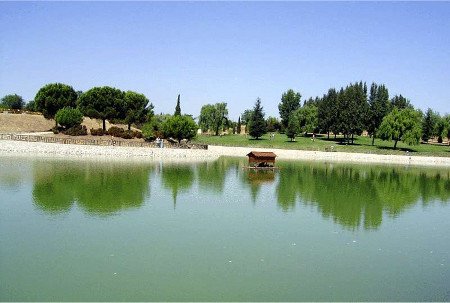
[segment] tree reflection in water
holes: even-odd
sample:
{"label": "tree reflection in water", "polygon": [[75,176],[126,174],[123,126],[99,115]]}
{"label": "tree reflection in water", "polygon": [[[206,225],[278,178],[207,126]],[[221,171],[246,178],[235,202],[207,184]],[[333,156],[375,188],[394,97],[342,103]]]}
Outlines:
{"label": "tree reflection in water", "polygon": [[436,199],[446,204],[450,198],[450,172],[447,170],[376,166],[284,162],[282,167],[276,191],[280,208],[285,211],[294,210],[297,200],[304,205],[316,206],[325,218],[331,218],[336,222],[348,228],[355,229],[362,225],[367,229],[378,228],[382,222],[383,212],[392,217],[398,216],[402,212],[413,206],[420,200],[425,205]]}
{"label": "tree reflection in water", "polygon": [[88,213],[99,215],[110,215],[125,209],[140,207],[149,193],[149,178],[151,167],[139,165],[111,163],[79,162],[70,162],[64,163],[48,161],[44,162],[36,162],[34,166],[34,184],[32,193],[34,202],[39,208],[51,213],[67,212],[76,202],[79,207]]}
{"label": "tree reflection in water", "polygon": [[[384,215],[395,217],[420,202],[425,206],[437,200],[447,204],[450,199],[450,169],[416,168],[312,163],[289,161],[278,162],[279,171],[254,171],[241,169],[246,163],[245,158],[229,158],[223,157],[216,161],[192,164],[161,164],[160,173],[154,176],[161,179],[162,188],[170,190],[175,208],[179,192],[190,192],[197,181],[199,193],[205,193],[215,199],[220,194],[227,196],[238,188],[249,189],[253,203],[262,198],[258,196],[262,187],[274,188],[273,196],[281,210],[287,212],[294,211],[297,204],[316,207],[322,215],[347,228],[354,229],[361,227],[368,229],[376,229],[381,225]],[[65,212],[71,209],[75,203],[87,213],[99,215],[110,215],[125,209],[142,206],[149,191],[149,180],[152,166],[124,164],[116,164],[81,162],[70,162],[66,163],[46,161],[47,162],[35,162],[33,194],[34,202],[39,208],[51,213]],[[226,187],[227,179],[231,179],[231,187]]]}

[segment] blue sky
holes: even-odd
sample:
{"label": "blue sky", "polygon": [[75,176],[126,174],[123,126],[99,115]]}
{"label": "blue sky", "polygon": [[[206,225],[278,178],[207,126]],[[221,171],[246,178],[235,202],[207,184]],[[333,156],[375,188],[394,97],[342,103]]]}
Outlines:
{"label": "blue sky", "polygon": [[266,115],[279,116],[277,107],[282,93],[290,88],[300,92],[303,99],[322,95],[331,87],[339,88],[356,81],[376,82],[387,86],[391,96],[401,94],[411,100],[415,107],[425,110],[429,107],[443,114],[450,112],[450,2],[189,2],[0,2],[0,96],[16,92],[27,100],[32,100],[41,86],[53,82],[63,82],[83,91],[96,86],[110,85],[125,90],[133,90],[145,94],[155,106],[155,112],[174,113],[177,95],[181,94],[181,111],[197,116],[203,104],[227,101],[231,120],[235,120],[246,109],[252,108],[257,97],[261,98]]}

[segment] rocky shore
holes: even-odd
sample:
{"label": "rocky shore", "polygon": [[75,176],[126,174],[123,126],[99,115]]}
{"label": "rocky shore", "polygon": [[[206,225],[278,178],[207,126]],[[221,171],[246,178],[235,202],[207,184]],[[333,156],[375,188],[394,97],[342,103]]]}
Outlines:
{"label": "rocky shore", "polygon": [[[127,160],[150,161],[158,160],[169,161],[197,161],[214,160],[221,156],[228,156],[243,157],[252,150],[257,151],[264,151],[264,149],[258,148],[231,147],[215,146],[209,146],[208,150],[186,149],[158,148],[103,146],[79,145],[33,142],[12,141],[6,140],[0,140],[0,156],[12,155],[19,156],[33,156],[57,158],[75,158],[103,160]],[[278,160],[294,160],[328,162],[360,163],[358,164],[372,163],[401,165],[424,166],[437,166],[450,168],[450,157],[426,157],[410,155],[401,156],[397,155],[362,154],[354,153],[330,152],[293,150],[269,149],[276,154]]]}

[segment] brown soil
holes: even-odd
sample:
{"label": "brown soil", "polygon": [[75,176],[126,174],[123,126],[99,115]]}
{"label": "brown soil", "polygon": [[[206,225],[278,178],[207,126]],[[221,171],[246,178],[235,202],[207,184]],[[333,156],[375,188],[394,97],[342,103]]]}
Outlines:
{"label": "brown soil", "polygon": [[[51,131],[51,128],[55,126],[55,121],[46,119],[40,114],[29,114],[25,113],[19,114],[15,114],[2,112],[0,115],[0,133],[20,133],[43,132]],[[102,128],[102,121],[85,117],[82,124],[85,125],[88,130],[88,133],[91,128]],[[106,128],[108,129],[112,126],[118,126],[127,129],[127,125],[116,124],[112,124],[106,121]],[[87,138],[110,139],[112,136],[103,136],[99,137],[88,135],[81,138]],[[67,135],[60,134],[52,136],[60,137],[64,137]],[[133,139],[133,141],[137,140],[141,141],[144,139]]]}

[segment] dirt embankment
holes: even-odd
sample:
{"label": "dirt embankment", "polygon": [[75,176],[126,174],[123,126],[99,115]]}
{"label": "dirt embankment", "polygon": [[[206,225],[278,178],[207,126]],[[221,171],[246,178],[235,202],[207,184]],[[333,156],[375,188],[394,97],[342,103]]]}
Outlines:
{"label": "dirt embankment", "polygon": [[[42,132],[46,132],[51,130],[51,128],[55,126],[55,121],[46,119],[40,114],[28,114],[24,113],[20,114],[14,114],[2,112],[0,115],[0,133],[19,133]],[[102,128],[102,121],[85,117],[82,124],[83,126],[84,124],[89,131],[92,128]],[[106,125],[107,129],[115,124],[110,124],[107,120]],[[126,126],[122,125],[114,125],[121,127],[126,128]]]}

